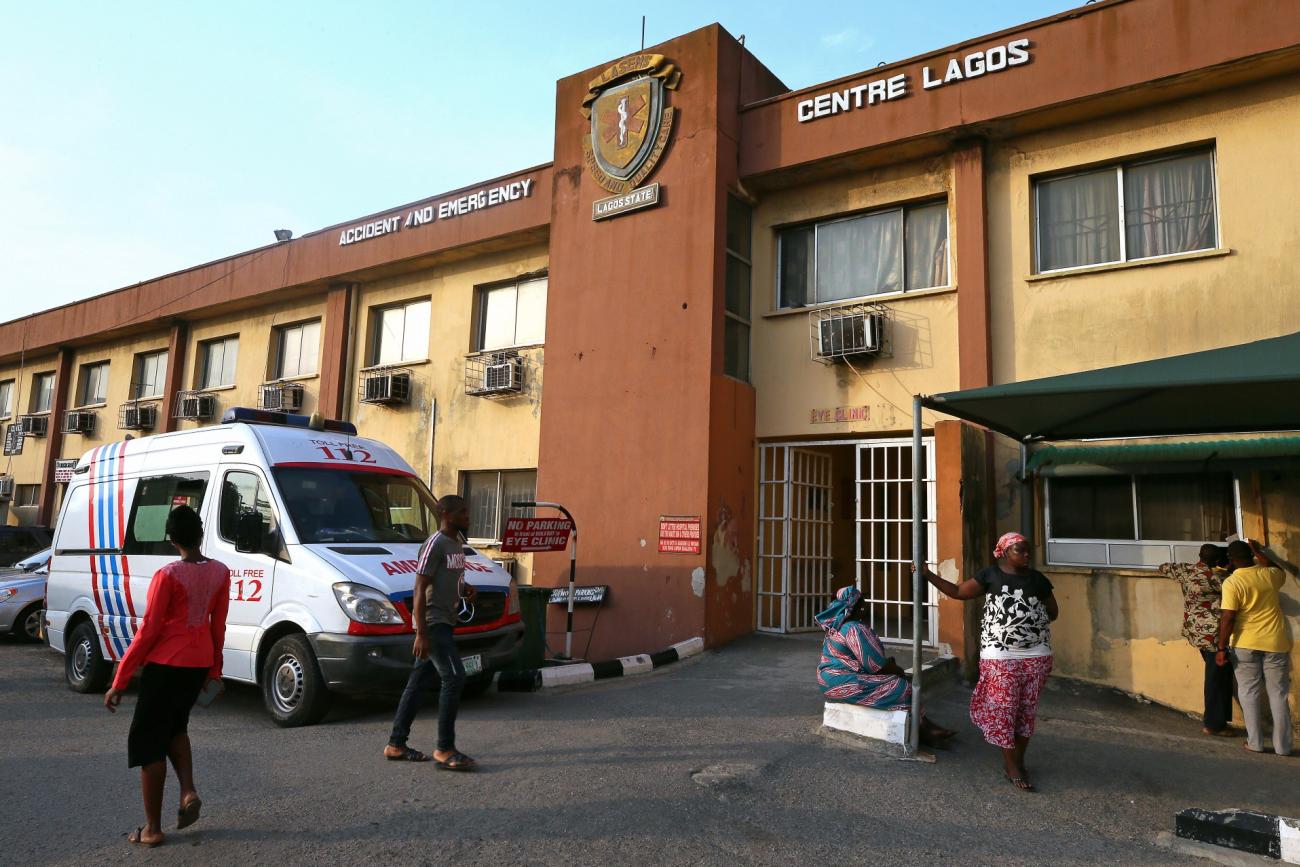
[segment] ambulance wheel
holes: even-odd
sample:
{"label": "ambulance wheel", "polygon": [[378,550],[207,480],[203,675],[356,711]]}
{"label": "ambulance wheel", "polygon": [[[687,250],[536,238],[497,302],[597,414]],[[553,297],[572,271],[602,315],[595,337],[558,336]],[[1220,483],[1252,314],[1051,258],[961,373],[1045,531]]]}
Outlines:
{"label": "ambulance wheel", "polygon": [[320,721],[329,710],[330,696],[307,638],[299,633],[282,637],[273,645],[264,665],[261,682],[265,707],[277,725],[286,728],[312,725]]}
{"label": "ambulance wheel", "polygon": [[84,621],[76,626],[72,632],[65,654],[65,675],[68,685],[73,691],[84,694],[102,692],[107,688],[112,666],[102,657],[98,636],[92,622]]}

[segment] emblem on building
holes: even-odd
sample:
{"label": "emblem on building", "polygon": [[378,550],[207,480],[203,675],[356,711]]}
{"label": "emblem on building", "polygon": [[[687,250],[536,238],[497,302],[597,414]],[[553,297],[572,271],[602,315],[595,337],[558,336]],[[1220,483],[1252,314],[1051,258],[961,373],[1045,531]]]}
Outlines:
{"label": "emblem on building", "polygon": [[582,104],[582,112],[590,121],[590,133],[583,141],[585,162],[594,179],[604,189],[617,194],[630,192],[652,172],[664,153],[671,134],[675,109],[667,104],[667,92],[677,88],[682,73],[660,54],[638,54],[619,61],[592,81]]}

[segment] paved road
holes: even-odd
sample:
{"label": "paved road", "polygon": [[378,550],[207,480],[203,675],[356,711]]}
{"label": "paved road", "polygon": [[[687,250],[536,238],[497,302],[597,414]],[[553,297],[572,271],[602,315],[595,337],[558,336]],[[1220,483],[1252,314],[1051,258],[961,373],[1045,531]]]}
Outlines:
{"label": "paved road", "polygon": [[[955,684],[929,699],[935,717],[962,730],[958,744],[932,765],[899,762],[828,742],[816,734],[820,705],[810,677],[816,647],[805,640],[755,637],[649,676],[536,695],[492,694],[466,702],[461,718],[461,746],[485,764],[480,774],[454,774],[381,760],[393,702],[346,702],[314,729],[280,730],[266,719],[253,689],[231,686],[219,705],[195,712],[191,727],[205,808],[202,822],[153,851],[133,851],[123,834],[140,823],[137,777],[125,768],[125,743],[133,697],[115,717],[102,710],[98,697],[74,695],[62,685],[61,659],[43,648],[0,640],[0,863],[264,864],[301,863],[609,864],[616,863],[897,863],[902,864],[1181,863],[1151,843],[1181,806],[1249,807],[1300,816],[1300,760],[1246,755],[1236,741],[1202,739],[1187,718],[1096,691],[1052,683],[1031,757],[1041,794],[1015,792],[998,774],[996,759],[963,717],[967,692]],[[434,727],[432,713],[416,723],[415,745],[429,747]]]}

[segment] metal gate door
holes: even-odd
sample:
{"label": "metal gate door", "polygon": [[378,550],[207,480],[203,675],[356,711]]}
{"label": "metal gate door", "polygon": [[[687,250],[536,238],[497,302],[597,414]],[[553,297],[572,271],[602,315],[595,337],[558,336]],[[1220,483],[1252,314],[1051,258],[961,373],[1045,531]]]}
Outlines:
{"label": "metal gate door", "polygon": [[[913,620],[912,603],[912,444],[910,440],[893,439],[862,442],[857,448],[856,583],[869,606],[870,625],[883,640],[911,641]],[[924,440],[924,484],[923,497],[926,557],[931,569],[935,568],[936,555],[934,478],[935,474],[933,438]],[[923,583],[925,595],[922,624],[922,641],[931,645],[938,643],[937,593],[933,587]]]}
{"label": "metal gate door", "polygon": [[797,632],[817,630],[813,617],[828,604],[832,594],[831,517],[831,455],[790,446],[763,445],[760,454],[759,541],[757,601],[757,630],[768,632]]}

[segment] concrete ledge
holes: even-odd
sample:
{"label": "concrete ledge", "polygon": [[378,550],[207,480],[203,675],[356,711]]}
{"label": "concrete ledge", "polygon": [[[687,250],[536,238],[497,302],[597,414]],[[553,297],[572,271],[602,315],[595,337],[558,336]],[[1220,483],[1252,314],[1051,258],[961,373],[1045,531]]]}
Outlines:
{"label": "concrete ledge", "polygon": [[1168,831],[1161,831],[1157,836],[1155,842],[1156,846],[1188,857],[1207,860],[1231,867],[1268,867],[1279,862],[1265,856],[1251,854],[1189,839],[1180,838]]}
{"label": "concrete ledge", "polygon": [[587,682],[595,680],[595,673],[592,665],[581,663],[540,669],[543,687],[553,687]]}
{"label": "concrete ledge", "polygon": [[907,738],[909,712],[900,710],[886,711],[840,702],[825,702],[824,707],[823,726],[830,730],[846,732],[860,737],[896,745],[903,745]]}
{"label": "concrete ledge", "polygon": [[508,678],[503,675],[502,682],[508,690],[527,691],[528,684],[535,682],[542,687],[553,687],[573,685],[607,678],[646,674],[658,668],[701,653],[704,648],[702,637],[694,637],[652,654],[640,654],[592,663],[581,663],[510,673]]}
{"label": "concrete ledge", "polygon": [[1177,813],[1175,827],[1177,837],[1249,854],[1300,864],[1300,820],[1248,810],[1213,811],[1196,808],[1190,808]]}

